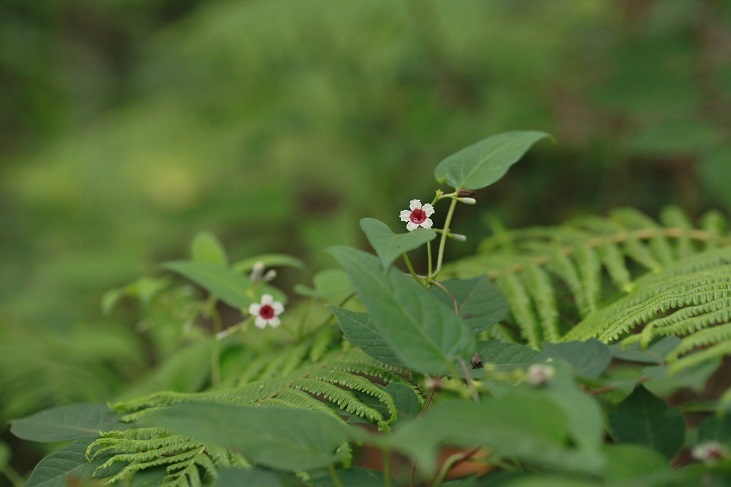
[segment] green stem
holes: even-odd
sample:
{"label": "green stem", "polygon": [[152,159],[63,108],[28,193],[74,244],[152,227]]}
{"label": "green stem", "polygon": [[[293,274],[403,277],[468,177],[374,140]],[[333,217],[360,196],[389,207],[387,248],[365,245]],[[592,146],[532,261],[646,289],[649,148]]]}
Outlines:
{"label": "green stem", "polygon": [[428,262],[427,283],[431,281],[433,265],[432,262],[432,252],[431,241],[429,241],[428,243],[427,241],[427,246]]}
{"label": "green stem", "polygon": [[344,486],[338,476],[333,466],[329,464],[328,468],[328,472],[332,480],[334,485],[337,487],[344,487]]}
{"label": "green stem", "polygon": [[214,297],[209,300],[207,313],[212,321],[213,329],[213,341],[211,355],[211,382],[214,387],[220,384],[221,378],[220,366],[221,346],[220,340],[216,338],[217,334],[222,330],[222,324],[220,316],[216,308],[216,300]]}
{"label": "green stem", "polygon": [[385,478],[384,483],[384,487],[391,487],[391,455],[390,448],[387,446],[382,449],[383,461],[383,473]]}
{"label": "green stem", "polygon": [[22,487],[25,483],[25,479],[13,468],[9,465],[6,465],[1,471],[10,481],[14,487]]}
{"label": "green stem", "polygon": [[415,271],[411,262],[406,252],[402,253],[403,258],[410,273],[414,280],[420,284],[422,284],[421,280]]}
{"label": "green stem", "polygon": [[447,237],[450,231],[450,226],[451,222],[457,203],[457,199],[452,199],[448,211],[445,221],[440,241],[437,260],[437,266],[432,276],[430,273],[430,279],[434,279],[438,275],[441,270],[446,242]]}

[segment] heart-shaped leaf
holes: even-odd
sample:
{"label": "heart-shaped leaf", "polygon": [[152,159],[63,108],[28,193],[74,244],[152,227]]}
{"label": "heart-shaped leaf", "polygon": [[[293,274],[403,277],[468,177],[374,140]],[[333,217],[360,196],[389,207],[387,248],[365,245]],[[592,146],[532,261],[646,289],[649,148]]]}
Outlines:
{"label": "heart-shaped leaf", "polygon": [[358,298],[366,306],[373,326],[401,361],[410,368],[424,373],[441,374],[453,369],[453,362],[459,358],[468,359],[476,350],[476,339],[471,329],[450,307],[435,299],[429,291],[393,267],[384,270],[376,256],[348,247],[338,246],[328,250],[343,266],[349,275]]}
{"label": "heart-shaped leaf", "polygon": [[536,131],[513,131],[492,136],[465,148],[441,161],[435,169],[435,178],[439,183],[447,184],[456,189],[477,190],[488,186],[499,180],[515,162],[519,160],[535,142],[544,138],[551,137],[547,133]]}
{"label": "heart-shaped leaf", "polygon": [[417,248],[429,241],[435,239],[437,235],[432,229],[420,228],[407,233],[399,234],[394,233],[386,224],[378,220],[371,218],[365,218],[360,220],[360,225],[368,240],[378,256],[384,268],[389,266],[393,261],[404,253]]}

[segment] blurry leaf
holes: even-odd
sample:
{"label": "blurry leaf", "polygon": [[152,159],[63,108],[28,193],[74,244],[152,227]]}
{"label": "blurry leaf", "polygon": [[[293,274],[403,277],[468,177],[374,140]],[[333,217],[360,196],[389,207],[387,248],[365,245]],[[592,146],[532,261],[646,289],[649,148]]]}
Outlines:
{"label": "blurry leaf", "polygon": [[716,198],[726,205],[726,209],[731,208],[731,147],[725,146],[714,150],[699,161],[700,174],[704,185]]}
{"label": "blurry leaf", "polygon": [[620,443],[634,443],[648,446],[656,450],[668,459],[672,458],[683,445],[685,428],[682,411],[678,408],[670,409],[664,401],[650,393],[646,388],[639,384],[630,395],[615,408],[609,415],[610,430],[615,440]]}
{"label": "blurry leaf", "polygon": [[42,411],[24,418],[11,421],[11,432],[16,436],[26,440],[42,442],[56,442],[72,440],[89,440],[98,438],[100,431],[123,427],[118,421],[119,416],[105,404],[97,404],[82,403],[62,406]]}
{"label": "blurry leaf", "polygon": [[228,266],[228,258],[222,245],[216,236],[207,232],[199,232],[196,236],[192,244],[192,256],[194,261],[201,262],[206,262],[224,267]]}
{"label": "blurry leaf", "polygon": [[186,261],[173,261],[162,264],[165,268],[173,271],[189,279],[205,289],[214,296],[232,307],[242,309],[248,308],[255,298],[251,293],[252,283],[249,279],[229,269],[208,262]]}
{"label": "blurry leaf", "polygon": [[161,427],[174,432],[196,438],[200,441],[237,449],[242,455],[255,464],[286,471],[308,470],[325,467],[343,460],[344,456],[340,448],[347,441],[349,428],[332,416],[316,411],[302,409],[271,407],[266,408],[192,402],[179,404],[153,411],[143,417],[139,422],[146,426]]}
{"label": "blurry leaf", "polygon": [[731,416],[725,414],[722,416],[715,415],[704,418],[701,422],[698,428],[698,438],[699,442],[716,441],[727,444],[731,444]]}
{"label": "blurry leaf", "polygon": [[642,373],[650,380],[644,383],[645,387],[654,394],[661,396],[674,393],[683,388],[688,388],[693,390],[698,393],[702,392],[708,379],[718,368],[721,362],[720,358],[706,361],[686,367],[674,373],[670,374],[671,366],[663,365],[643,367]]}
{"label": "blurry leaf", "polygon": [[9,462],[12,457],[11,451],[9,446],[5,442],[0,442],[0,471],[4,471]]}
{"label": "blurry leaf", "polygon": [[583,479],[570,476],[555,474],[527,474],[516,479],[500,484],[501,487],[602,487],[605,485],[598,481],[594,481],[587,479]]}
{"label": "blurry leaf", "polygon": [[399,257],[404,253],[418,248],[427,242],[435,239],[437,235],[434,230],[423,228],[419,228],[411,232],[396,234],[384,223],[372,218],[364,218],[360,220],[360,226],[379,258],[383,267],[385,268],[391,265],[395,259]]}
{"label": "blurry leaf", "polygon": [[457,279],[445,281],[441,283],[451,295],[446,294],[438,285],[431,288],[432,294],[438,299],[450,307],[454,307],[453,298],[457,303],[458,315],[467,322],[477,334],[490,328],[500,321],[506,318],[508,311],[508,303],[501,291],[494,287],[485,275],[474,279]]}
{"label": "blurry leaf", "polygon": [[570,365],[577,375],[588,378],[596,378],[605,370],[611,361],[611,355],[608,346],[593,338],[586,341],[574,341],[559,343],[552,343],[544,342],[542,345],[542,352],[536,361],[544,361],[550,358],[562,361]]}
{"label": "blurry leaf", "polygon": [[367,313],[351,311],[343,308],[333,307],[329,307],[337,318],[338,323],[346,338],[351,344],[359,348],[368,355],[387,364],[394,365],[400,367],[405,367],[404,363],[398,358],[396,354],[389,346],[377,327],[373,325],[372,321]]}
{"label": "blurry leaf", "polygon": [[89,462],[85,455],[87,443],[77,441],[64,446],[45,457],[37,464],[24,487],[67,487],[83,480],[91,480],[95,469],[103,463],[103,458]]}
{"label": "blurry leaf", "polygon": [[633,343],[626,347],[621,343],[609,345],[612,357],[625,361],[656,364],[663,364],[667,355],[681,342],[680,338],[673,336],[667,336],[657,340],[644,350],[639,343]]}
{"label": "blurry leaf", "polygon": [[104,314],[109,314],[119,300],[126,296],[135,297],[145,304],[149,304],[153,298],[170,284],[170,279],[166,277],[162,278],[158,278],[142,277],[124,287],[113,289],[108,291],[102,296],[101,305]]}
{"label": "blurry leaf", "polygon": [[342,470],[338,470],[337,475],[341,484],[335,484],[331,477],[324,477],[317,479],[317,487],[338,487],[342,486],[373,487],[382,487],[387,484],[384,472],[357,467],[354,467]]}
{"label": "blurry leaf", "polygon": [[149,468],[136,473],[135,474],[130,487],[158,487],[163,484],[163,480],[167,475],[167,470],[163,467],[158,467],[156,468]]}
{"label": "blurry leaf", "polygon": [[354,289],[362,303],[366,306],[373,326],[398,358],[411,368],[421,372],[443,373],[452,368],[452,362],[460,357],[468,359],[476,350],[476,341],[472,332],[465,322],[455,315],[451,309],[433,298],[430,292],[393,267],[384,271],[377,257],[352,248],[339,246],[328,250],[343,266],[350,276]]}
{"label": "blurry leaf", "polygon": [[442,184],[447,184],[456,189],[477,190],[488,186],[502,178],[509,168],[521,158],[533,144],[542,139],[549,137],[548,133],[533,131],[513,131],[492,136],[465,148],[441,161],[435,169],[435,179]]}
{"label": "blurry leaf", "polygon": [[213,482],[212,487],[248,486],[265,487],[282,487],[284,486],[276,476],[269,472],[262,470],[255,469],[245,470],[239,469],[225,468],[219,470],[215,481]]}
{"label": "blurry leaf", "polygon": [[317,273],[313,278],[314,289],[312,289],[300,284],[296,285],[294,289],[299,294],[303,296],[328,300],[335,300],[342,299],[352,293],[352,287],[347,273],[341,269],[326,269]]}
{"label": "blurry leaf", "polygon": [[305,266],[301,260],[291,256],[283,254],[262,254],[236,262],[232,267],[233,270],[238,273],[249,273],[259,261],[267,268],[278,267],[290,267],[302,270]]}
{"label": "blurry leaf", "polygon": [[415,460],[419,469],[426,474],[432,473],[436,467],[436,455],[439,447],[445,443],[455,446],[469,447],[486,446],[496,456],[514,456],[525,462],[583,472],[596,472],[602,465],[601,458],[593,453],[588,454],[568,447],[567,418],[563,410],[544,394],[538,391],[513,391],[498,397],[488,398],[480,404],[464,401],[448,401],[429,410],[426,414],[396,429],[389,441],[392,448],[409,455]]}
{"label": "blurry leaf", "polygon": [[642,445],[632,444],[607,444],[604,449],[608,462],[603,475],[607,481],[616,482],[623,481],[623,485],[654,485],[636,482],[646,476],[648,480],[659,472],[657,471],[671,473],[671,470],[666,459],[656,451]]}

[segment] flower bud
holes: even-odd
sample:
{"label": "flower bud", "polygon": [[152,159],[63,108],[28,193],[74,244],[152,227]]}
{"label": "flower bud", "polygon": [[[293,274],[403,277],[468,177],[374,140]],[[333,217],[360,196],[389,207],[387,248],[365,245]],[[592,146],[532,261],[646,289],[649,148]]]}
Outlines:
{"label": "flower bud", "polygon": [[451,233],[448,235],[456,241],[464,242],[468,238],[464,235]]}
{"label": "flower bud", "polygon": [[458,202],[459,201],[466,204],[472,205],[476,204],[476,200],[474,198],[470,197],[466,197],[462,198],[458,198]]}
{"label": "flower bud", "polygon": [[555,370],[553,366],[545,364],[532,364],[527,371],[526,377],[529,384],[536,387],[545,385],[555,375]]}

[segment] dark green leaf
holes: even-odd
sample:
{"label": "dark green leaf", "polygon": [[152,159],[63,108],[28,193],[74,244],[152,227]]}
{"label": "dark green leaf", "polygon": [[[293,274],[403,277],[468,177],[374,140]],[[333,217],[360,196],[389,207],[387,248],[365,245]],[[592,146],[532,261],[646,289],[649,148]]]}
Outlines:
{"label": "dark green leaf", "polygon": [[396,234],[384,223],[372,218],[364,218],[360,220],[360,226],[379,258],[384,268],[389,266],[393,261],[404,253],[418,248],[427,242],[436,238],[436,232],[430,229],[422,228],[417,229],[408,233]]}
{"label": "dark green leaf", "polygon": [[728,444],[731,444],[731,416],[727,414],[723,416],[710,416],[704,419],[700,424],[698,430],[698,436],[699,442],[712,441],[717,441]]}
{"label": "dark green leaf", "polygon": [[405,365],[420,372],[442,373],[453,369],[452,362],[458,358],[468,359],[476,350],[476,340],[470,327],[448,307],[434,298],[429,291],[393,267],[384,271],[376,257],[352,248],[340,246],[330,248],[328,252],[338,259],[350,276],[356,294],[367,309],[373,325],[389,347]]}
{"label": "dark green leaf", "polygon": [[627,348],[620,343],[609,345],[612,357],[622,360],[633,362],[660,364],[665,363],[665,357],[681,342],[680,338],[673,336],[667,336],[653,343],[645,349],[642,349],[639,343],[630,344]]}
{"label": "dark green leaf", "polygon": [[87,461],[85,454],[88,443],[77,441],[64,446],[44,458],[37,464],[24,487],[66,487],[85,480],[90,480],[96,468],[103,463],[103,459],[96,460],[91,462]]}
{"label": "dark green leaf", "polygon": [[456,189],[477,190],[488,186],[500,179],[514,163],[518,161],[533,144],[539,140],[549,137],[547,133],[534,131],[512,131],[492,136],[465,148],[441,161],[435,169],[435,178],[439,183],[446,184]]}
{"label": "dark green leaf", "polygon": [[205,289],[211,294],[234,308],[245,309],[256,299],[252,294],[252,283],[248,278],[229,269],[209,262],[185,261],[173,261],[163,264],[164,267],[177,273],[189,279]]}
{"label": "dark green leaf", "polygon": [[210,443],[237,449],[251,462],[267,467],[288,471],[307,470],[325,467],[343,460],[343,453],[340,449],[348,437],[348,427],[333,417],[321,412],[299,409],[271,407],[264,408],[206,403],[182,403],[148,413],[139,422],[146,426],[157,426]]}
{"label": "dark green leaf", "polygon": [[42,442],[55,442],[86,439],[91,440],[97,438],[101,430],[106,430],[123,426],[118,421],[119,416],[105,404],[85,403],[79,403],[48,409],[24,418],[11,421],[11,432],[16,436],[26,440]]}
{"label": "dark green leaf", "polygon": [[[355,467],[344,470],[339,470],[337,474],[342,486],[365,487],[382,487],[387,484],[385,483],[386,479],[384,475],[381,471],[369,470],[363,468]],[[330,477],[322,477],[315,482],[318,487],[339,487]]]}
{"label": "dark green leaf", "polygon": [[159,467],[157,468],[150,468],[136,473],[131,483],[131,487],[158,487],[163,484],[163,480],[167,475],[167,470],[163,467]]}
{"label": "dark green leaf", "polygon": [[206,232],[200,232],[195,238],[192,244],[192,256],[194,261],[201,262],[206,262],[224,267],[228,266],[228,258],[224,249],[219,240],[213,234]]}
{"label": "dark green leaf", "polygon": [[211,487],[253,486],[260,487],[283,487],[282,483],[276,476],[269,472],[255,469],[249,470],[231,469],[220,469],[216,480]]}
{"label": "dark green leaf", "polygon": [[377,328],[373,324],[367,313],[356,312],[342,308],[330,307],[337,319],[338,323],[346,338],[350,343],[357,347],[370,356],[387,364],[404,367],[403,363],[388,345],[384,337]]}
{"label": "dark green leaf", "polygon": [[[489,340],[478,343],[478,354],[484,365],[488,365],[498,371],[512,370],[518,368],[526,368],[531,364],[535,362],[540,353],[533,349],[519,344],[503,342],[496,340]],[[483,366],[471,369],[470,374],[473,378],[482,378],[486,375]]]}
{"label": "dark green leaf", "polygon": [[550,358],[556,360],[560,360],[570,365],[577,375],[588,378],[596,378],[604,371],[611,361],[611,354],[609,348],[601,342],[595,339],[591,339],[584,341],[573,341],[561,343],[551,343],[545,342],[541,345],[543,349],[540,356],[535,360],[540,361],[544,361]]}
{"label": "dark green leaf", "polygon": [[665,365],[649,366],[642,369],[643,375],[649,379],[644,385],[651,393],[661,396],[674,393],[683,388],[687,388],[695,391],[698,393],[702,392],[708,379],[718,368],[721,363],[721,358],[710,360],[686,367],[675,373],[670,374],[670,366]]}
{"label": "dark green leaf", "polygon": [[656,450],[668,459],[672,458],[683,445],[685,428],[682,411],[678,408],[670,409],[663,400],[655,396],[639,384],[632,393],[609,414],[610,429],[615,440],[621,443],[634,443],[648,446]]}
{"label": "dark green leaf", "polygon": [[447,305],[453,308],[456,300],[458,313],[472,328],[476,334],[489,329],[507,316],[508,304],[504,296],[490,281],[485,275],[474,279],[457,279],[445,281],[441,283],[449,293],[437,286],[431,288],[433,295]]}

